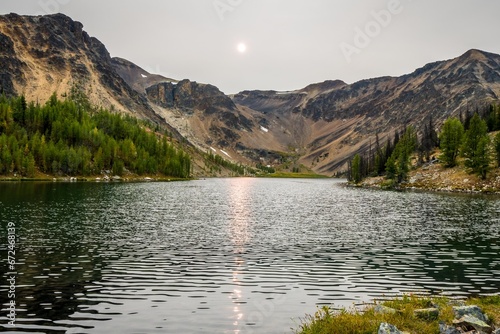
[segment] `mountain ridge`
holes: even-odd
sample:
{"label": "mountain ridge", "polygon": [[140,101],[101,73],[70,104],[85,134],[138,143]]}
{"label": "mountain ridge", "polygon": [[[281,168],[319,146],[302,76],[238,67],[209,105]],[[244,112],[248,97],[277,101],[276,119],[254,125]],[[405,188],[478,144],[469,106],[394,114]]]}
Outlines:
{"label": "mountain ridge", "polygon": [[23,94],[31,101],[45,100],[54,92],[62,95],[77,85],[96,104],[169,126],[172,130],[202,151],[213,151],[234,162],[269,165],[304,166],[319,173],[330,175],[345,169],[346,163],[353,154],[367,152],[376,134],[385,142],[397,131],[410,124],[420,128],[432,116],[437,126],[448,117],[498,100],[500,93],[500,55],[475,49],[471,49],[456,58],[429,63],[408,74],[365,79],[349,84],[339,80],[329,80],[308,85],[300,89],[282,92],[276,91],[246,90],[233,95],[226,95],[213,85],[200,83],[186,79],[179,80],[148,72],[124,58],[111,58],[105,46],[97,39],[88,35],[83,29],[83,25],[62,14],[42,16],[24,16],[10,14],[0,16],[0,91],[8,95]]}

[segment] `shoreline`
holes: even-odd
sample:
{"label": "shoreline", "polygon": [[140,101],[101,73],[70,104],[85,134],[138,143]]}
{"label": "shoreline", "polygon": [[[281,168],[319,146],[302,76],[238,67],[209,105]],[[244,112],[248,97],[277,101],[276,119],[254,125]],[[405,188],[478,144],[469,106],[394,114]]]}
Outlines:
{"label": "shoreline", "polygon": [[390,180],[386,180],[384,176],[366,178],[358,184],[349,183],[349,186],[355,187],[377,189],[403,191],[418,191],[438,193],[477,195],[500,195],[500,168],[491,168],[486,179],[482,179],[478,176],[474,174],[470,174],[466,168],[462,166],[458,166],[451,168],[445,168],[439,163],[427,163],[410,171],[409,176],[407,181],[395,186]]}
{"label": "shoreline", "polygon": [[0,183],[30,182],[42,182],[65,183],[80,183],[84,182],[99,183],[116,183],[120,182],[124,183],[157,182],[165,182],[188,181],[195,180],[198,178],[181,178],[162,176],[132,176],[118,177],[114,176],[110,177],[92,176],[85,177],[81,176],[77,176],[69,177],[71,176],[57,177],[47,176],[45,177],[34,177],[30,178],[26,177],[0,177]]}
{"label": "shoreline", "polygon": [[313,315],[306,315],[299,327],[293,331],[297,334],[334,333],[342,334],[361,333],[374,333],[395,334],[413,333],[428,334],[491,333],[495,334],[500,333],[500,295],[496,294],[476,296],[472,296],[465,298],[454,298],[442,296],[426,296],[409,294],[398,297],[374,301],[361,307],[342,308],[338,309],[331,306],[325,306],[321,308]]}
{"label": "shoreline", "polygon": [[274,174],[247,176],[228,176],[198,175],[187,178],[179,178],[166,176],[150,175],[140,176],[131,174],[124,176],[99,175],[85,176],[63,176],[41,175],[33,177],[11,176],[0,176],[0,183],[3,182],[163,182],[186,181],[198,180],[208,178],[224,178],[231,177],[238,178],[245,177],[285,179],[295,179],[299,178],[308,179],[327,179],[331,177],[319,174],[299,173],[275,173]]}

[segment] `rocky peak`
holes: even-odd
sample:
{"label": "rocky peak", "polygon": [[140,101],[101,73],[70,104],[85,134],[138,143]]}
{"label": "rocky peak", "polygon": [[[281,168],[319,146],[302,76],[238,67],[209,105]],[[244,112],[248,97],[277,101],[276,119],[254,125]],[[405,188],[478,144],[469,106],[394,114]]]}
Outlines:
{"label": "rocky peak", "polygon": [[322,92],[333,89],[336,89],[347,85],[346,83],[340,80],[329,80],[319,83],[311,84],[302,89],[301,91],[309,92],[318,91]]}
{"label": "rocky peak", "polygon": [[9,95],[24,93],[28,100],[47,100],[54,91],[59,95],[67,93],[76,85],[83,90],[95,104],[107,107],[114,107],[118,110],[159,121],[159,117],[155,114],[145,98],[133,90],[118,74],[111,64],[111,57],[105,46],[97,39],[88,35],[83,29],[83,24],[73,20],[66,15],[60,14],[41,16],[21,16],[16,14],[0,15],[0,73],[0,90]]}
{"label": "rocky peak", "polygon": [[495,56],[494,54],[486,52],[481,50],[475,49],[470,49],[462,55],[461,56],[456,59],[458,59],[464,62],[469,62],[474,60],[486,62],[488,59]]}
{"label": "rocky peak", "polygon": [[154,74],[150,73],[137,65],[127,60],[122,58],[115,57],[111,59],[111,61],[113,67],[122,78],[136,91],[141,94],[146,94],[146,88],[150,87],[159,83],[168,82],[177,83],[178,81],[173,79],[167,78],[163,76],[158,74]]}
{"label": "rocky peak", "polygon": [[147,97],[154,103],[165,108],[176,108],[187,112],[191,112],[198,110],[204,113],[209,114],[228,111],[235,111],[236,107],[232,100],[213,85],[205,84],[200,84],[196,82],[185,79],[177,83],[167,82],[158,83],[146,89]]}

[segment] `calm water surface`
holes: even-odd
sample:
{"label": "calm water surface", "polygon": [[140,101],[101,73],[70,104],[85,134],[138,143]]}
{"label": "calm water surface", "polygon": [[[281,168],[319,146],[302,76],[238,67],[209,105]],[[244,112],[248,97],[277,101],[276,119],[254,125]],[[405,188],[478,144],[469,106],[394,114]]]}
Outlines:
{"label": "calm water surface", "polygon": [[237,178],[173,183],[115,184],[107,183],[0,183],[1,258],[0,271],[0,331],[12,331],[6,325],[7,291],[7,223],[15,223],[17,231],[16,275],[17,331],[44,333],[289,333],[300,324],[300,318],[322,305],[347,306],[380,297],[408,292],[440,293],[454,296],[500,293],[500,201],[498,197],[480,197],[388,192],[345,188],[336,180],[285,180]]}

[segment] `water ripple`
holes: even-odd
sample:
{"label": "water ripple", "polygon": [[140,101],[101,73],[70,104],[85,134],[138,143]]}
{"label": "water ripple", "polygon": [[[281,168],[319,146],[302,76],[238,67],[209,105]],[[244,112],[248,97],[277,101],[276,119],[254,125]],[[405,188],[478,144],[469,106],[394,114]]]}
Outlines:
{"label": "water ripple", "polygon": [[[117,184],[0,184],[0,210],[3,231],[7,222],[14,221],[18,230],[17,271],[18,332],[99,333],[103,332],[142,333],[184,332],[189,333],[284,333],[297,326],[292,319],[314,311],[317,305],[345,306],[409,292],[436,293],[453,296],[500,293],[499,226],[500,203],[499,198],[387,192],[344,188],[335,180],[215,179],[179,183]],[[7,286],[3,278],[0,288],[1,303],[5,309]],[[2,263],[1,272],[7,273],[6,265]],[[1,252],[5,252],[6,243],[2,241]]]}

